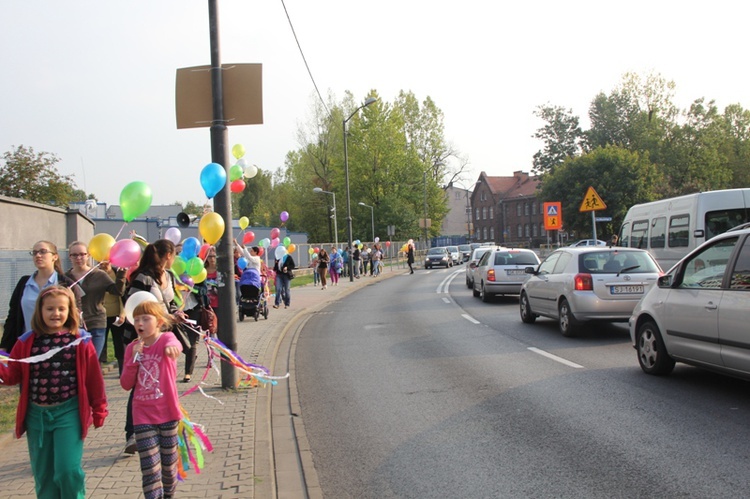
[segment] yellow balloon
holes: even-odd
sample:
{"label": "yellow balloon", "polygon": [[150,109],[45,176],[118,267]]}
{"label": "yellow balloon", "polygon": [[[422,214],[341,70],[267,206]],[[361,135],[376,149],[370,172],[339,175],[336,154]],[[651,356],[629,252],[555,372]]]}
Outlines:
{"label": "yellow balloon", "polygon": [[287,248],[288,253],[293,253],[296,249],[296,247],[294,243],[290,243],[288,247]]}
{"label": "yellow balloon", "polygon": [[101,233],[94,236],[91,240],[88,246],[88,252],[95,260],[101,262],[109,259],[110,250],[116,241],[111,235],[105,233]]}
{"label": "yellow balloon", "polygon": [[202,283],[207,277],[207,272],[205,268],[204,268],[196,275],[190,277],[192,278],[194,283],[197,284]]}
{"label": "yellow balloon", "polygon": [[218,214],[213,211],[202,216],[199,223],[199,231],[205,241],[209,244],[213,245],[220,239],[224,232],[225,228],[225,224],[223,218]]}
{"label": "yellow balloon", "polygon": [[242,158],[245,154],[245,147],[241,144],[235,144],[232,148],[232,153],[235,158],[238,159]]}
{"label": "yellow balloon", "polygon": [[249,220],[248,217],[244,216],[240,218],[238,222],[241,229],[243,230],[247,228],[249,224]]}

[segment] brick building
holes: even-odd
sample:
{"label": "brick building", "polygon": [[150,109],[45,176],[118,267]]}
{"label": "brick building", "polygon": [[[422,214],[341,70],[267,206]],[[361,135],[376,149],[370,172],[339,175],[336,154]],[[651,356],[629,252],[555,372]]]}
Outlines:
{"label": "brick building", "polygon": [[543,221],[543,201],[537,197],[537,178],[529,176],[528,172],[516,171],[509,177],[497,177],[487,176],[485,172],[481,172],[471,197],[472,218],[474,227],[473,242],[489,242],[510,246],[537,247],[548,240]]}

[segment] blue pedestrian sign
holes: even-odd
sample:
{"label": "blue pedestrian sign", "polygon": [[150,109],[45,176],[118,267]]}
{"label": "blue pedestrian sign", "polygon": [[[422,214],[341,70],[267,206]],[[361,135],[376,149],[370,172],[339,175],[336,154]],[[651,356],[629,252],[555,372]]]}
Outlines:
{"label": "blue pedestrian sign", "polygon": [[557,216],[558,214],[558,208],[556,204],[549,204],[547,207],[547,216]]}

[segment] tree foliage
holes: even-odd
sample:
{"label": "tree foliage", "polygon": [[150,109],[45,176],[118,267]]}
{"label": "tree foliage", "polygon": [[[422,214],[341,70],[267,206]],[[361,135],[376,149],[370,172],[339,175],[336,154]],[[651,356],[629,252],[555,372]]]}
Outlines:
{"label": "tree foliage", "polygon": [[4,164],[0,169],[0,195],[24,199],[38,203],[62,207],[66,207],[70,203],[76,201],[84,201],[88,198],[94,198],[76,187],[72,176],[64,176],[59,173],[56,165],[60,160],[55,154],[44,152],[35,152],[33,148],[21,145],[3,154]]}
{"label": "tree foliage", "polygon": [[543,177],[546,173],[551,173],[569,158],[573,157],[581,152],[581,144],[584,136],[579,124],[579,117],[572,115],[572,110],[557,106],[545,105],[537,108],[533,114],[547,122],[532,136],[544,142],[544,148],[533,155],[533,172]]}

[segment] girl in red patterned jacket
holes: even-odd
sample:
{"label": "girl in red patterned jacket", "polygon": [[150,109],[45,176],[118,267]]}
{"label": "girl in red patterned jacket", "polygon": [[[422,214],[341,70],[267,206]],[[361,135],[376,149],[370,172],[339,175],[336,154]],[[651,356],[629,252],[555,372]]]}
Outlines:
{"label": "girl in red patterned jacket", "polygon": [[26,362],[9,361],[6,365],[0,365],[0,377],[4,384],[21,384],[21,392],[17,412],[15,433],[18,439],[26,432],[37,497],[85,498],[85,475],[82,468],[83,441],[92,422],[96,428],[101,427],[108,413],[104,384],[95,348],[88,333],[79,328],[79,315],[73,294],[67,287],[51,286],[41,292],[36,303],[31,324],[32,330],[22,335],[15,344],[10,354],[10,359],[26,359]]}

